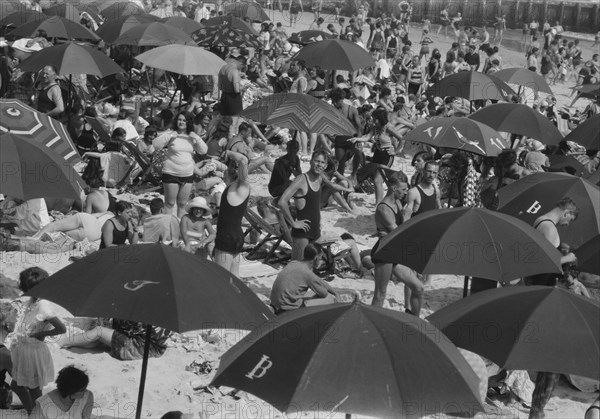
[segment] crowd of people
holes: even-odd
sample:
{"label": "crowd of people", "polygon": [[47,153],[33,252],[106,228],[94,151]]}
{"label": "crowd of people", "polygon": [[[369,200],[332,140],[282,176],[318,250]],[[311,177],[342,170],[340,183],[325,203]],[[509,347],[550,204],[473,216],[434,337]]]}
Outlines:
{"label": "crowd of people", "polygon": [[[485,26],[479,29],[464,24],[461,15],[450,16],[444,8],[438,30],[426,19],[418,29],[410,23],[410,9],[379,17],[369,16],[368,6],[362,5],[351,18],[338,17],[326,26],[317,1],[312,8],[316,18],[310,28],[356,44],[371,52],[375,66],[355,71],[328,71],[292,58],[301,46],[289,42],[290,36],[281,22],[262,23],[259,38],[262,48],[211,49],[226,60],[217,77],[182,78],[192,90],[177,108],[158,104],[159,110],[140,108],[122,88],[123,80],[117,79],[116,96],[97,104],[83,94],[67,103],[56,68],[47,65],[39,75],[20,71],[17,64],[56,41],[43,36],[6,43],[0,62],[0,96],[20,99],[42,112],[64,122],[86,166],[82,174],[88,186],[83,202],[39,198],[27,200],[5,196],[1,203],[1,251],[65,252],[85,242],[84,252],[140,242],[161,242],[213,261],[238,276],[242,254],[254,243],[243,227],[248,208],[255,205],[261,217],[283,235],[291,246],[290,261],[278,274],[271,291],[270,304],[276,315],[312,304],[326,304],[339,300],[339,294],[318,269],[323,261],[321,210],[330,206],[350,217],[356,212],[356,194],[373,195],[374,232],[378,239],[371,252],[359,252],[351,235],[339,237],[350,249],[345,262],[358,277],[374,275],[373,306],[384,306],[389,281],[405,284],[405,311],[419,317],[430,279],[408,267],[375,258],[380,239],[413,216],[444,207],[483,207],[494,210],[498,206],[497,190],[529,174],[551,170],[550,154],[573,154],[590,173],[599,169],[599,153],[565,141],[553,148],[531,138],[510,137],[514,145],[493,158],[460,151],[408,143],[402,138],[424,120],[467,115],[473,110],[488,106],[492,101],[429,96],[428,87],[449,75],[465,70],[493,74],[503,67],[501,42],[507,24],[503,15],[498,17],[492,37]],[[52,360],[43,339],[56,335],[59,347],[106,347],[117,360],[141,358],[145,329],[141,324],[117,319],[99,324],[92,322],[77,333],[68,333],[59,310],[44,300],[18,299],[14,322],[2,321],[4,337],[10,331],[10,351],[0,345],[0,370],[12,375],[12,387],[28,411],[40,418],[51,403],[64,412],[76,409],[81,417],[89,417],[93,401],[86,374],[74,367],[63,368],[56,379],[57,389],[41,397],[41,388],[54,379]],[[279,92],[303,93],[331,103],[353,126],[353,135],[335,136],[297,132],[239,117],[257,90],[261,96]],[[561,27],[533,21],[523,27],[524,67],[547,77],[552,83],[572,81],[574,85],[597,83],[600,66],[599,54],[586,57],[577,40],[561,39]],[[600,113],[600,97],[596,96],[583,111],[573,115],[560,108],[552,94],[542,100],[536,92],[535,100],[515,94],[505,100],[529,105],[562,129],[569,130],[582,121]],[[173,4],[169,0],[139,5],[158,17],[185,16],[201,22],[224,12],[220,1],[213,10],[189,1]],[[563,246],[556,225],[567,225],[577,218],[577,203],[567,197],[533,225],[556,247]],[[528,277],[526,284],[563,285],[584,295],[588,292],[572,275]],[[146,185],[161,189],[162,195],[142,204],[114,198],[116,194]],[[32,268],[20,273],[19,290],[25,292],[49,276],[43,269]],[[164,354],[169,331],[153,328],[151,357]],[[132,65],[119,48],[100,44],[100,48],[128,70]],[[448,52],[435,46],[443,28],[445,37],[450,26],[455,38]],[[255,179],[263,180],[270,197],[257,203]],[[398,161],[411,161],[414,171],[412,177],[391,167]],[[498,286],[495,281],[473,280],[472,292]],[[86,94],[93,90],[93,80],[81,76],[77,85]],[[576,263],[575,253],[564,251],[561,264]],[[551,383],[557,378],[539,375]],[[561,169],[574,174],[573,166]],[[298,7],[291,1],[290,13]]]}

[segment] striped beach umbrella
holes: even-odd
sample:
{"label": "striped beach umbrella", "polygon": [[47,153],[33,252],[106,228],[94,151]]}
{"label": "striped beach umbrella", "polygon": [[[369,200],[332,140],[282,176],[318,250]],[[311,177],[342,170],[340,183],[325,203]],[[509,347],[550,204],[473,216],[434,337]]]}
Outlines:
{"label": "striped beach umbrella", "polygon": [[241,1],[243,2],[236,2],[225,5],[225,10],[226,14],[235,16],[241,19],[248,19],[254,22],[262,22],[271,20],[259,4],[255,2]]}
{"label": "striped beach umbrella", "polygon": [[290,93],[278,93],[262,99],[241,112],[241,116],[266,124],[297,130],[302,132],[335,135],[354,135],[355,129],[348,119],[332,105],[306,94]]}
{"label": "striped beach umbrella", "polygon": [[0,134],[11,133],[23,137],[32,139],[44,145],[58,154],[67,162],[72,164],[81,160],[74,144],[64,126],[56,120],[26,105],[20,101],[15,99],[0,99]]}
{"label": "striped beach umbrella", "polygon": [[207,26],[197,31],[192,35],[195,42],[200,46],[229,47],[235,47],[258,48],[262,48],[261,42],[258,39],[258,37],[246,31],[241,30],[227,24],[221,25]]}

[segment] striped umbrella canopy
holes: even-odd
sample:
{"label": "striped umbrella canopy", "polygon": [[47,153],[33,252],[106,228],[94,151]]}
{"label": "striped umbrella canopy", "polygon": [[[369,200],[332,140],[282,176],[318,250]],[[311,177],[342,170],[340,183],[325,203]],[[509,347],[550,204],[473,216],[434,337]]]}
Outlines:
{"label": "striped umbrella canopy", "polygon": [[290,93],[278,93],[262,99],[250,106],[240,113],[241,116],[266,124],[297,130],[302,132],[335,135],[353,135],[355,131],[354,127],[346,117],[333,106],[321,100],[306,94]]}
{"label": "striped umbrella canopy", "polygon": [[474,71],[462,71],[445,77],[430,87],[427,91],[427,95],[443,97],[460,97],[470,101],[483,99],[500,100],[504,100],[508,94],[515,94],[515,92],[502,80]]}
{"label": "striped umbrella canopy", "polygon": [[95,41],[99,40],[98,36],[79,23],[74,22],[68,19],[57,16],[53,16],[41,21],[34,21],[26,23],[9,32],[11,36],[34,37],[41,31],[45,32],[47,37],[55,38],[90,40]]}
{"label": "striped umbrella canopy", "polygon": [[490,127],[480,122],[463,117],[449,117],[447,118],[437,118],[418,126],[407,134],[403,140],[424,143],[436,147],[450,148],[465,151],[484,156],[496,156],[503,150],[510,146],[497,131]]}
{"label": "striped umbrella canopy", "polygon": [[317,66],[326,70],[343,70],[352,71],[376,65],[371,54],[358,45],[350,41],[335,39],[329,39],[312,43],[302,48],[292,59],[295,60],[302,60],[306,63],[307,67]]}
{"label": "striped umbrella canopy", "polygon": [[75,146],[64,126],[56,120],[28,106],[16,99],[0,99],[0,133],[11,133],[22,137],[31,138],[41,143],[61,156],[67,162],[71,164],[78,162],[80,158]]}
{"label": "striped umbrella canopy", "polygon": [[84,74],[97,76],[101,78],[117,73],[124,73],[125,71],[110,58],[105,54],[91,47],[70,42],[43,49],[22,62],[18,67],[24,71],[39,71],[48,65],[52,65],[57,70],[57,74],[62,75]]}
{"label": "striped umbrella canopy", "polygon": [[238,2],[230,3],[225,6],[225,11],[228,15],[232,15],[241,19],[247,18],[251,21],[256,22],[262,22],[271,20],[259,4],[255,2],[241,1],[243,2]]}
{"label": "striped umbrella canopy", "polygon": [[261,48],[261,44],[257,37],[241,30],[228,25],[220,25],[218,26],[206,26],[193,34],[192,36],[194,40],[199,46],[232,47]]}
{"label": "striped umbrella canopy", "polygon": [[491,127],[498,131],[524,135],[528,137],[536,139],[548,145],[556,145],[564,138],[555,125],[547,118],[527,105],[510,103],[499,103],[482,108],[468,117]]}
{"label": "striped umbrella canopy", "polygon": [[126,1],[124,2],[117,2],[110,4],[106,6],[101,2],[96,3],[100,6],[100,12],[105,19],[110,20],[117,20],[124,16],[137,15],[146,13],[145,10],[135,3]]}
{"label": "striped umbrella canopy", "polygon": [[240,30],[251,35],[257,36],[260,34],[252,26],[251,24],[237,17],[230,15],[226,16],[218,16],[207,20],[202,23],[205,27],[212,26],[220,26],[224,25],[230,27]]}
{"label": "striped umbrella canopy", "polygon": [[525,68],[506,68],[493,74],[494,77],[510,84],[515,84],[521,87],[529,88],[537,92],[543,92],[553,94],[552,90],[544,78],[540,75]]}
{"label": "striped umbrella canopy", "polygon": [[160,19],[155,16],[148,14],[142,14],[138,15],[133,15],[123,16],[121,19],[106,21],[97,29],[96,34],[106,42],[106,43],[111,44],[121,35],[131,29],[145,23],[157,22]]}
{"label": "striped umbrella canopy", "polygon": [[174,27],[178,28],[184,32],[191,35],[194,32],[204,27],[204,25],[199,23],[192,19],[186,17],[180,16],[175,16],[162,19],[161,18],[161,22]]}
{"label": "striped umbrella canopy", "polygon": [[173,44],[196,45],[191,37],[179,29],[163,23],[157,22],[146,23],[141,24],[127,31],[118,37],[114,42],[115,45],[148,46],[160,46]]}
{"label": "striped umbrella canopy", "polygon": [[157,68],[179,74],[188,75],[217,75],[219,71],[226,63],[218,56],[197,46],[173,44],[151,49],[135,57],[139,61],[150,67]]}
{"label": "striped umbrella canopy", "polygon": [[11,26],[18,27],[28,22],[34,21],[38,21],[42,20],[47,19],[48,16],[40,12],[32,10],[26,10],[22,11],[19,11],[8,15],[4,15],[0,21],[0,27]]}

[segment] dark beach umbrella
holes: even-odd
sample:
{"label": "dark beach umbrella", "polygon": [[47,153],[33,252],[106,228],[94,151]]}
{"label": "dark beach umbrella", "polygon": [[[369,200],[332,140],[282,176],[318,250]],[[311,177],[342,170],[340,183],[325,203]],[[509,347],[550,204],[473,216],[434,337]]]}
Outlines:
{"label": "dark beach umbrella", "polygon": [[252,26],[251,24],[235,16],[230,15],[228,16],[219,16],[212,18],[208,19],[202,23],[205,27],[212,26],[222,26],[231,27],[242,31],[251,35],[257,36],[260,34]]}
{"label": "dark beach umbrella", "polygon": [[306,30],[291,34],[293,35],[287,39],[291,43],[295,43],[301,45],[307,45],[316,42],[328,39],[335,39],[336,36],[322,31],[314,30]]}
{"label": "dark beach umbrella", "polygon": [[100,13],[104,16],[106,20],[117,20],[125,16],[144,14],[146,13],[145,10],[140,7],[136,3],[128,2],[116,2],[111,4],[106,7],[100,6]]}
{"label": "dark beach umbrella", "polygon": [[48,37],[55,38],[53,37],[72,40],[76,39],[92,41],[99,40],[98,36],[79,23],[74,22],[68,19],[57,16],[53,16],[41,21],[32,21],[24,24],[9,32],[11,36],[33,37],[37,35],[39,31],[44,31]]}
{"label": "dark beach umbrella", "polygon": [[92,4],[83,5],[85,4],[78,5],[67,3],[61,3],[50,7],[44,10],[44,13],[49,16],[59,16],[73,21],[77,23],[80,23],[82,12],[88,13],[93,20],[99,24],[102,20],[99,14],[98,8]]}
{"label": "dark beach umbrella", "polygon": [[152,22],[138,25],[121,34],[113,43],[117,45],[144,46],[160,46],[173,44],[196,45],[189,35],[177,28],[160,22]]}
{"label": "dark beach umbrella", "polygon": [[398,227],[382,239],[375,255],[379,259],[392,263],[398,263],[425,274],[455,274],[483,278],[503,282],[542,273],[561,272],[560,253],[540,234],[531,226],[511,216],[482,208],[452,208],[429,211],[412,218]]}
{"label": "dark beach umbrella", "polygon": [[26,11],[26,7],[18,1],[2,1],[0,4],[0,20],[14,13]]}
{"label": "dark beach umbrella", "polygon": [[39,71],[48,65],[52,65],[57,70],[57,74],[62,75],[84,74],[97,76],[101,78],[117,73],[122,73],[126,72],[105,54],[91,47],[70,42],[43,49],[35,53],[29,58],[22,62],[18,67],[24,71]]}
{"label": "dark beach umbrella", "polygon": [[576,247],[600,233],[600,188],[587,180],[583,178],[564,173],[536,173],[527,176],[503,188],[498,191],[499,201],[498,211],[511,215],[522,220],[532,226],[537,218],[554,208],[557,202],[566,197],[572,198],[579,210],[578,218],[568,226],[559,228],[560,240]]}
{"label": "dark beach umbrella", "polygon": [[428,144],[436,148],[441,147],[455,149],[469,152],[485,156],[496,156],[503,150],[510,147],[507,141],[495,130],[487,125],[472,119],[461,117],[449,117],[447,118],[437,118],[418,126],[406,135],[403,140]]}
{"label": "dark beach umbrella", "polygon": [[506,99],[507,95],[516,93],[503,81],[492,77],[479,72],[471,71],[463,71],[447,76],[437,82],[427,90],[427,95],[434,96],[438,96],[443,98],[448,96],[455,97],[460,97],[470,101],[483,99],[500,100]]}
{"label": "dark beach umbrella", "polygon": [[224,9],[226,14],[234,16],[241,19],[247,19],[254,22],[263,22],[271,20],[259,4],[255,2],[241,1],[243,2],[236,2],[227,4]]}
{"label": "dark beach umbrella", "polygon": [[498,131],[522,135],[536,139],[547,145],[556,145],[564,138],[555,125],[546,117],[528,106],[520,104],[504,103],[499,103],[487,106],[470,115],[468,118],[485,124]]}
{"label": "dark beach umbrella", "polygon": [[48,16],[40,12],[32,10],[24,10],[7,15],[0,20],[0,27],[4,27],[9,26],[17,27],[29,22],[34,21],[46,20]]}
{"label": "dark beach umbrella", "polygon": [[577,248],[575,250],[577,258],[577,270],[582,272],[591,273],[596,275],[600,275],[600,235],[596,235],[595,237],[589,240]]}
{"label": "dark beach umbrella", "polygon": [[36,139],[29,136],[9,132],[0,134],[0,165],[2,173],[0,184],[0,193],[26,200],[37,198],[59,198],[80,199],[85,183],[74,169],[61,156]]}
{"label": "dark beach umbrella", "polygon": [[544,92],[549,94],[553,94],[552,90],[544,78],[540,75],[525,68],[507,68],[494,73],[492,76],[505,82],[511,84],[515,84],[521,87],[529,88],[537,92]]}
{"label": "dark beach umbrella", "polygon": [[595,99],[598,96],[600,96],[600,83],[593,83],[589,84],[583,84],[575,87],[574,90],[578,92],[578,95],[576,99],[581,98]]}
{"label": "dark beach umbrella", "polygon": [[306,94],[290,93],[278,93],[261,99],[242,111],[240,115],[262,123],[297,130],[301,132],[337,135],[351,135],[355,132],[353,125],[333,106],[321,100]]}
{"label": "dark beach umbrella", "polygon": [[159,19],[153,15],[147,14],[141,14],[139,15],[132,15],[124,16],[116,20],[106,21],[97,29],[96,34],[108,44],[113,44],[116,39],[122,34],[133,28],[145,23],[157,22]]}
{"label": "dark beach umbrella", "polygon": [[589,181],[587,182],[589,182],[597,186],[600,186],[600,171],[598,170],[597,170],[592,173],[592,174],[585,178]]}
{"label": "dark beach umbrella", "polygon": [[567,141],[573,141],[583,146],[589,150],[600,150],[600,114],[587,119],[580,124],[564,138]]}
{"label": "dark beach umbrella", "polygon": [[483,356],[505,369],[542,371],[576,375],[596,379],[600,379],[600,306],[598,302],[559,288],[540,286],[508,287],[480,292],[446,306],[428,317],[429,321],[441,330],[455,345]]}
{"label": "dark beach umbrella", "polygon": [[81,160],[74,144],[63,124],[45,114],[38,111],[16,99],[0,99],[0,133],[11,133],[16,135],[37,141],[54,152],[61,156],[68,165],[73,165]]}
{"label": "dark beach umbrella", "polygon": [[257,37],[246,31],[231,26],[223,25],[207,26],[193,33],[192,36],[197,45],[208,47],[212,46],[217,47],[235,47],[239,48],[244,47],[249,48],[261,48],[261,44]]}
{"label": "dark beach umbrella", "polygon": [[[243,282],[215,263],[204,260],[182,250],[160,244],[138,244],[107,248],[94,253],[68,266],[51,276],[49,280],[32,289],[29,295],[55,302],[75,315],[82,316],[115,318],[135,321],[179,332],[210,328],[251,329],[257,327],[274,315]],[[150,340],[146,340],[136,418],[140,418]],[[147,337],[152,329],[148,326]]]}
{"label": "dark beach umbrella", "polygon": [[203,24],[199,23],[192,19],[186,17],[180,16],[175,16],[166,18],[160,20],[167,25],[170,25],[179,29],[187,34],[191,34],[196,31],[203,28],[204,26]]}
{"label": "dark beach umbrella", "polygon": [[589,170],[580,162],[573,156],[571,155],[554,154],[547,157],[549,157],[550,166],[546,169],[551,172],[566,172],[572,174],[576,176],[585,176],[589,175]]}
{"label": "dark beach umbrella", "polygon": [[307,67],[317,66],[326,70],[342,70],[353,71],[364,68],[374,66],[375,63],[371,54],[358,45],[350,41],[335,39],[329,39],[312,43],[304,47],[296,54],[291,58],[294,60],[302,60],[306,63]]}
{"label": "dark beach umbrella", "polygon": [[436,406],[445,413],[467,411],[472,415],[481,409],[478,390],[479,380],[465,359],[451,343],[438,331],[419,318],[395,311],[354,303],[307,308],[283,315],[263,324],[224,354],[212,385],[225,385],[248,392],[266,401],[282,412],[299,413],[309,411],[346,412],[378,417],[420,418],[424,415],[438,413],[430,410],[425,414],[426,407]]}

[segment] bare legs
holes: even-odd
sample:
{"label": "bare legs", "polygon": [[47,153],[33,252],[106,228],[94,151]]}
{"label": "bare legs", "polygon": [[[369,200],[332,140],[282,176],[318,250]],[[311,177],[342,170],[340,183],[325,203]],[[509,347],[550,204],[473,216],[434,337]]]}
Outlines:
{"label": "bare legs", "polygon": [[410,310],[414,315],[419,316],[423,299],[423,286],[414,272],[409,268],[400,264],[395,265],[387,263],[379,263],[375,265],[375,289],[372,304],[374,306],[382,307],[387,294],[387,286],[393,274],[399,281],[404,283],[411,290],[410,305]]}
{"label": "bare legs", "polygon": [[188,203],[192,187],[192,183],[186,183],[181,185],[176,183],[163,183],[165,199],[165,204],[166,212],[173,214],[175,205],[177,205],[177,217],[180,218],[185,214],[185,207]]}

